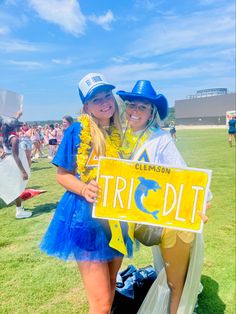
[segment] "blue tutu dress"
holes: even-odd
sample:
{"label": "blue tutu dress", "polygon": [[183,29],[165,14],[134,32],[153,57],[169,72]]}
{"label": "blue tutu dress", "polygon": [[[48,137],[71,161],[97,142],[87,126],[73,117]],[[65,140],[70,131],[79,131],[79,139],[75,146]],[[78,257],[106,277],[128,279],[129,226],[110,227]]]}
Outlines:
{"label": "blue tutu dress", "polygon": [[[123,254],[109,246],[111,234],[108,222],[105,220],[92,218],[92,205],[85,200],[85,198],[67,190],[59,202],[53,217],[40,245],[41,250],[50,256],[54,256],[64,260],[89,261],[97,261],[104,262],[113,260],[115,258],[124,256]],[[65,134],[63,139],[59,147],[56,155],[52,162],[53,164],[73,173],[76,168],[76,157],[80,142],[81,123],[77,122],[72,124]],[[121,222],[123,237],[127,248],[128,256],[132,256],[132,242],[128,235],[128,228],[127,224]],[[79,173],[75,176],[79,178]]]}

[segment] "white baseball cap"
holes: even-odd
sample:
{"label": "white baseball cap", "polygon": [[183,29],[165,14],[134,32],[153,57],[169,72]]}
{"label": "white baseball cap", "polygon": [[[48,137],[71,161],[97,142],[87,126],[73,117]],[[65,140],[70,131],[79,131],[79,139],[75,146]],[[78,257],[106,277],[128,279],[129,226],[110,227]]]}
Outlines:
{"label": "white baseball cap", "polygon": [[103,75],[99,73],[89,73],[81,79],[78,85],[79,92],[82,103],[84,103],[88,101],[92,96],[101,90],[102,90],[106,89],[111,90],[115,88],[115,86],[108,83],[105,79]]}

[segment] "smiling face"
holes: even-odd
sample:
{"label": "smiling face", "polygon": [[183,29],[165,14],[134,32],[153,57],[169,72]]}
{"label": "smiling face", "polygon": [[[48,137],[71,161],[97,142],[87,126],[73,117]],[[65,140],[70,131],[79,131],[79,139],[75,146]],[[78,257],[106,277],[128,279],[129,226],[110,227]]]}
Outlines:
{"label": "smiling face", "polygon": [[130,102],[126,102],[126,119],[127,119],[130,126],[134,132],[136,132],[144,129],[152,115],[152,105],[149,103],[141,101],[128,101]]}
{"label": "smiling face", "polygon": [[100,125],[104,126],[108,126],[110,121],[110,119],[113,115],[115,111],[115,100],[111,90],[107,91],[101,91],[96,94],[90,99],[88,101],[84,106],[86,112],[91,115],[93,116],[99,121]]}

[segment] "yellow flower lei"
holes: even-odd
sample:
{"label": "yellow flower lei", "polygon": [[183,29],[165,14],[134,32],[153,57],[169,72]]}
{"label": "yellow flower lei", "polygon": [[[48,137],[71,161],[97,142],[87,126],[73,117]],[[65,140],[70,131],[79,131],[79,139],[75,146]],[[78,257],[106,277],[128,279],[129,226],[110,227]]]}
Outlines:
{"label": "yellow flower lei", "polygon": [[122,146],[120,149],[121,153],[123,158],[128,159],[130,159],[132,154],[134,154],[136,150],[144,144],[144,143],[149,137],[151,133],[149,130],[150,129],[146,130],[144,134],[140,136],[140,134],[133,134],[133,133],[130,127],[128,130],[126,130]]}
{"label": "yellow flower lei", "polygon": [[[78,149],[76,161],[77,167],[77,171],[80,175],[81,180],[86,183],[96,178],[97,168],[88,169],[86,166],[88,160],[91,147],[92,140],[90,130],[90,119],[89,115],[85,114],[79,117],[78,120],[82,125],[82,129],[80,135],[81,142]],[[120,134],[118,130],[113,126],[110,128],[111,134],[106,136],[105,141],[106,139],[106,157],[112,157],[119,158],[119,150],[121,143]]]}

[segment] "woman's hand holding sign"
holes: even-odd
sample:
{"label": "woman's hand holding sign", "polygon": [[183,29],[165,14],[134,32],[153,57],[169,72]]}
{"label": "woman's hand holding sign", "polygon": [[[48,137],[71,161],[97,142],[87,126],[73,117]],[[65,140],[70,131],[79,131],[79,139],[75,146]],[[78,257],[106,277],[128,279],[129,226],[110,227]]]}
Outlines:
{"label": "woman's hand holding sign", "polygon": [[57,179],[59,183],[63,186],[68,190],[74,193],[82,196],[90,203],[96,203],[100,190],[98,183],[94,180],[89,181],[91,182],[85,183],[83,182],[77,178],[71,173],[67,171],[60,167],[58,167]]}
{"label": "woman's hand holding sign", "polygon": [[[202,213],[203,212],[198,211],[198,214],[201,218],[204,224],[208,221],[209,217]],[[207,202],[206,207],[206,209],[209,209],[211,206],[211,202]]]}
{"label": "woman's hand holding sign", "polygon": [[91,180],[89,183],[85,184],[84,185],[81,191],[81,194],[88,202],[93,203],[97,203],[97,200],[100,190],[98,183],[94,180]]}

